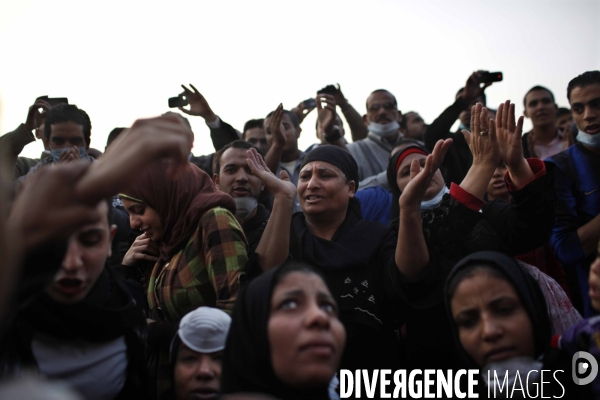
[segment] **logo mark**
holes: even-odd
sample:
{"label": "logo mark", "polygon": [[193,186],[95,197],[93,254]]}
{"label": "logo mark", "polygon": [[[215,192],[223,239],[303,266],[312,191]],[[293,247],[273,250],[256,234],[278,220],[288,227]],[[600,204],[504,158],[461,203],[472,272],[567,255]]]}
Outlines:
{"label": "logo mark", "polygon": [[584,195],[587,196],[597,191],[598,190],[597,188],[593,190],[588,192],[584,192]]}
{"label": "logo mark", "polygon": [[[587,352],[583,351],[579,351],[574,354],[572,360],[572,377],[575,384],[580,385],[586,385],[592,382],[596,377],[598,373],[598,363],[593,355]],[[589,376],[582,378],[580,377],[585,375]]]}

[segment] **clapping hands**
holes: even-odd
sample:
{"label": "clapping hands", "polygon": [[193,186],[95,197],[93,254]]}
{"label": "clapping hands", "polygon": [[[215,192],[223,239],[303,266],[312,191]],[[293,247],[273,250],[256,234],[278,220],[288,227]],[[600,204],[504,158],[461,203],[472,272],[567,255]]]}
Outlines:
{"label": "clapping hands", "polygon": [[413,160],[410,167],[410,181],[406,186],[400,197],[399,203],[400,209],[404,212],[420,212],[421,203],[426,192],[435,174],[438,170],[449,148],[452,143],[452,139],[439,140],[434,147],[432,154],[428,155],[425,162],[425,165],[422,169],[418,159]]}

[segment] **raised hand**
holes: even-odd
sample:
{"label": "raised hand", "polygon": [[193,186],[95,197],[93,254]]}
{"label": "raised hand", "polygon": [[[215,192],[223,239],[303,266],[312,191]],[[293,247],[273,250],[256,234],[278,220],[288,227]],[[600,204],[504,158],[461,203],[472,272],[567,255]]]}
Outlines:
{"label": "raised hand", "polygon": [[179,172],[189,166],[188,157],[192,148],[193,134],[189,128],[178,114],[172,113],[153,118],[137,120],[127,132],[123,133],[114,141],[101,158],[90,166],[89,173],[78,183],[77,189],[83,199],[100,199],[117,193],[125,188],[135,179],[136,173],[157,158],[164,157],[169,158],[174,161],[168,172],[171,177],[175,177]]}
{"label": "raised hand", "polygon": [[336,101],[334,95],[322,94],[318,94],[316,98],[317,107],[318,113],[318,121],[321,128],[324,132],[326,134],[332,133],[335,124],[336,118]]}
{"label": "raised hand", "polygon": [[348,103],[348,102],[343,93],[341,90],[341,87],[339,83],[337,83],[336,91],[333,96],[335,97],[335,101],[337,105],[344,105]]}
{"label": "raised hand", "polygon": [[471,117],[471,131],[461,130],[468,144],[473,156],[473,166],[478,166],[483,165],[495,169],[501,160],[501,156],[496,135],[496,126],[493,119],[488,119],[487,109],[480,103],[472,106]]}
{"label": "raised hand", "polygon": [[500,150],[501,156],[508,168],[522,165],[524,161],[522,142],[522,130],[524,117],[520,116],[517,123],[515,125],[515,105],[510,103],[509,99],[504,103],[499,105],[497,114],[496,125],[497,138]]}
{"label": "raised hand", "polygon": [[66,151],[62,153],[57,161],[57,163],[67,163],[69,162],[81,160],[79,149],[75,146]]}
{"label": "raised hand", "polygon": [[123,265],[134,266],[141,260],[147,260],[153,262],[158,261],[159,249],[158,243],[152,240],[144,233],[136,238],[132,245],[125,255],[122,262]]}
{"label": "raised hand", "polygon": [[480,71],[473,72],[468,79],[465,85],[465,87],[461,95],[466,102],[470,102],[478,97],[482,95],[486,88],[493,84],[491,83],[485,83],[482,87],[480,82],[482,74],[487,71],[478,70]]}
{"label": "raised hand", "polygon": [[[80,197],[77,193],[76,187],[91,166],[89,162],[80,161],[61,165],[57,164],[41,169],[34,174],[25,183],[14,201],[8,221],[9,231],[19,243],[24,254],[49,240],[58,239],[67,239],[71,233],[83,225],[96,222],[100,217],[96,210],[97,204],[103,197],[99,197],[88,203],[82,202]],[[42,203],[39,199],[45,199]]]}
{"label": "raised hand", "polygon": [[439,140],[434,147],[432,154],[428,155],[426,159],[425,165],[422,170],[418,159],[412,161],[410,169],[410,181],[406,186],[399,199],[400,210],[403,212],[420,212],[420,206],[424,196],[435,174],[439,168],[449,148],[452,143],[452,139]]}
{"label": "raised hand", "polygon": [[502,104],[498,108],[496,124],[497,137],[501,156],[508,169],[509,175],[514,185],[518,188],[520,188],[533,179],[534,175],[523,154],[522,141],[523,116],[519,117],[518,122],[515,124],[515,105],[508,100]]}
{"label": "raised hand", "polygon": [[299,123],[301,123],[310,112],[316,108],[314,107],[307,108],[303,101],[297,105],[297,106],[290,110],[290,111],[294,113],[298,119]]}
{"label": "raised hand", "polygon": [[181,85],[184,90],[183,95],[185,95],[188,100],[189,106],[189,110],[182,107],[178,109],[188,115],[199,116],[206,120],[205,121],[209,122],[213,122],[216,118],[216,116],[208,103],[201,93],[191,84],[189,85],[193,90],[193,91],[188,88],[184,85]]}
{"label": "raised hand", "polygon": [[254,175],[261,179],[267,190],[272,193],[274,197],[283,197],[293,201],[295,198],[297,190],[295,185],[290,180],[288,173],[284,169],[280,173],[280,180],[269,169],[261,155],[254,148],[247,151],[248,156],[247,161],[249,168]]}
{"label": "raised hand", "polygon": [[[37,128],[41,126],[45,118],[45,114],[52,106],[46,101],[38,97],[35,101],[33,105],[29,107],[26,121],[24,125],[30,131]],[[42,111],[39,110],[42,109]]]}
{"label": "raised hand", "polygon": [[266,128],[266,135],[273,135],[273,139],[272,146],[277,146],[281,148],[285,147],[287,140],[283,133],[282,124],[283,110],[283,106],[280,102],[280,104],[277,108],[273,113],[269,119],[269,124]]}

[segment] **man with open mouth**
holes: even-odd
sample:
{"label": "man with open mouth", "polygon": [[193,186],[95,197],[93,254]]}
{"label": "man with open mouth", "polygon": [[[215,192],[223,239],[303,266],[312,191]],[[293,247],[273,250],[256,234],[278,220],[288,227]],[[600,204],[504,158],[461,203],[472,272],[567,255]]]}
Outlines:
{"label": "man with open mouth", "polygon": [[[117,227],[111,224],[113,211],[109,200],[103,200],[96,208],[100,219],[77,230],[70,237],[59,269],[43,292],[35,295],[27,302],[23,301],[9,332],[3,339],[0,366],[3,376],[16,375],[24,370],[37,371],[49,380],[61,380],[87,399],[135,398],[145,391],[146,364],[144,358],[141,334],[145,331],[146,323],[140,301],[135,301],[130,292],[132,288],[105,264],[111,253],[111,242]],[[27,271],[28,281],[37,281],[53,263],[54,252],[49,252],[36,271]]]}

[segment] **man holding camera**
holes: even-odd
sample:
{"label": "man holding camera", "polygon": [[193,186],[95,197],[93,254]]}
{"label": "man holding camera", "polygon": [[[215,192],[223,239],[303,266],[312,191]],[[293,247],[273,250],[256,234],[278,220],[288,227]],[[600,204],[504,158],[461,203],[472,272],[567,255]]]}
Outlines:
{"label": "man holding camera", "polygon": [[[468,145],[461,131],[463,129],[470,130],[471,106],[479,102],[485,106],[486,102],[485,89],[491,85],[491,82],[481,82],[488,71],[475,71],[468,79],[464,87],[459,90],[456,95],[455,102],[445,110],[428,126],[424,136],[425,145],[431,152],[437,141],[452,138],[453,142],[444,158],[442,165],[445,169],[445,180],[447,185],[453,182],[459,184],[465,177],[473,161],[472,155]],[[456,119],[460,119],[460,125],[457,132],[451,134],[450,130]]]}

